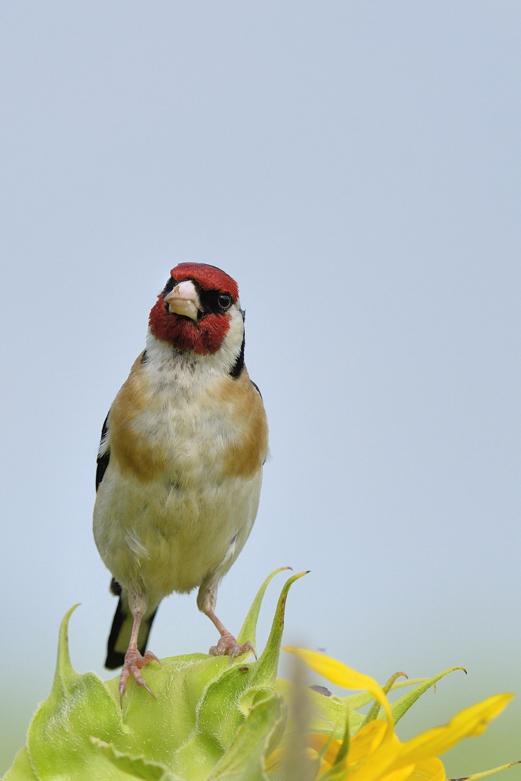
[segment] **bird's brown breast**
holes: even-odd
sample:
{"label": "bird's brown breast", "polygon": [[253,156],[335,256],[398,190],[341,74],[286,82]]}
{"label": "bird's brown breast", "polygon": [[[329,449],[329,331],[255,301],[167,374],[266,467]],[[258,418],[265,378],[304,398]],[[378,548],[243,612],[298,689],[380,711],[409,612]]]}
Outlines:
{"label": "bird's brown breast", "polygon": [[119,392],[112,406],[109,417],[111,457],[114,457],[123,473],[132,473],[139,479],[145,481],[153,479],[159,472],[164,471],[166,464],[166,454],[162,448],[154,445],[154,441],[147,437],[137,435],[135,428],[135,420],[153,404],[153,391],[146,377],[141,369],[141,354],[133,365],[129,376]]}
{"label": "bird's brown breast", "polygon": [[215,390],[216,399],[219,405],[229,404],[231,424],[233,428],[237,428],[240,433],[232,442],[226,453],[224,461],[224,468],[227,475],[247,478],[252,476],[261,469],[268,452],[268,427],[264,408],[260,394],[252,384],[245,367],[238,379],[227,376],[222,378]]}
{"label": "bird's brown breast", "polygon": [[[175,385],[167,396],[169,412],[165,412],[165,391],[161,396],[143,368],[140,356],[134,364],[112,407],[109,420],[112,453],[122,473],[131,473],[140,480],[146,482],[171,475],[172,471],[189,474],[190,453],[197,454],[194,462],[206,461],[209,475],[218,480],[225,477],[250,478],[261,469],[268,451],[268,429],[264,409],[260,395],[251,382],[245,369],[237,379],[227,376],[216,379],[202,392],[194,387],[194,402],[191,406],[185,390],[176,394]],[[176,406],[178,396],[183,398],[184,407]],[[167,427],[175,427],[175,435],[166,431]],[[210,423],[215,419],[215,427]]]}

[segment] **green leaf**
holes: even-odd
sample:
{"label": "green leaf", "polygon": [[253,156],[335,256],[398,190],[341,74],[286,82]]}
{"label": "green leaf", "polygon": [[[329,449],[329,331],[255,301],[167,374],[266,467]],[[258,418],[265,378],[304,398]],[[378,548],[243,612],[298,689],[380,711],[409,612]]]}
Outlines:
{"label": "green leaf", "polygon": [[235,738],[251,709],[259,697],[263,698],[273,694],[280,651],[280,643],[283,629],[286,599],[291,585],[305,573],[301,573],[290,577],[283,587],[278,602],[269,638],[265,649],[258,661],[249,663],[234,662],[231,666],[227,657],[213,658],[219,665],[219,675],[209,682],[203,691],[196,709],[194,729],[177,754],[175,768],[180,773],[189,776],[191,768],[204,762],[204,766],[209,772]]}
{"label": "green leaf", "polygon": [[[440,680],[451,672],[465,669],[460,667],[454,667],[428,679],[424,678],[407,680],[398,682],[393,681],[394,675],[384,687],[384,692],[393,691],[410,685],[419,684],[413,691],[406,694],[391,705],[391,710],[393,717],[394,725],[398,722],[412,705],[430,688]],[[368,722],[377,718],[386,718],[381,712],[381,708],[376,702],[365,718],[360,726],[364,726]],[[356,707],[361,707],[374,699],[369,693],[365,693],[353,696],[359,698],[356,703]],[[341,698],[353,707],[351,704],[353,697]],[[390,686],[387,685],[392,682]]]}
{"label": "green leaf", "polygon": [[[227,746],[215,741],[210,733],[214,725],[206,719],[201,709],[206,693],[212,684],[230,671],[229,659],[197,654],[162,660],[163,668],[153,663],[145,668],[146,679],[157,699],[152,699],[148,693],[131,681],[123,703],[123,713],[126,729],[125,735],[113,742],[117,749],[132,755],[141,755],[148,759],[162,764],[170,770],[193,781],[204,779],[213,766],[221,757]],[[187,751],[186,747],[197,737],[199,756]],[[237,710],[233,698],[225,706],[226,713]],[[117,692],[118,678],[109,683]]]}
{"label": "green leaf", "polygon": [[[11,781],[89,781],[94,780],[127,781],[130,771],[136,778],[145,773],[157,779],[165,774],[190,781],[205,781],[232,743],[258,699],[273,695],[287,593],[292,583],[301,576],[295,574],[283,587],[267,646],[259,661],[247,664],[238,659],[230,663],[229,657],[212,657],[205,654],[193,654],[163,660],[163,666],[153,663],[146,667],[145,678],[157,699],[152,698],[130,678],[122,709],[119,704],[119,675],[104,684],[94,673],[77,674],[71,666],[67,637],[68,623],[74,608],[66,614],[60,629],[56,670],[51,695],[38,709],[29,729],[28,746],[18,756],[7,777]],[[262,599],[274,572],[260,588],[242,631],[254,633]]]}
{"label": "green leaf", "polygon": [[23,747],[17,754],[11,767],[3,777],[3,781],[38,781],[37,777],[34,773],[30,760],[29,754],[26,747]]}
{"label": "green leaf", "polygon": [[283,586],[276,609],[269,637],[265,648],[255,667],[253,678],[257,689],[272,689],[275,683],[280,653],[280,648],[284,626],[285,608],[288,593],[291,587],[294,582],[309,573],[301,572],[290,577]]}
{"label": "green leaf", "polygon": [[[309,710],[308,717],[310,731],[328,735],[339,740],[343,738],[345,730],[347,712],[346,705],[340,698],[333,696],[327,696],[286,679],[277,679],[275,688],[278,693],[282,695],[287,702],[292,702],[294,698],[294,690],[298,685],[304,690]],[[349,709],[349,730],[353,736],[358,731],[365,716]],[[289,729],[292,726],[290,718]]]}
{"label": "green leaf", "polygon": [[123,779],[122,773],[112,771],[110,763],[96,751],[88,736],[93,734],[105,740],[112,740],[123,735],[124,729],[121,712],[116,702],[103,682],[93,673],[79,674],[74,671],[70,661],[67,634],[69,619],[76,606],[65,615],[60,628],[58,655],[54,682],[50,696],[37,710],[28,732],[28,748],[31,764],[37,777],[43,781],[70,781],[70,779],[90,781],[94,778]]}
{"label": "green leaf", "polygon": [[91,736],[91,741],[95,747],[115,765],[119,769],[127,774],[144,781],[185,781],[178,776],[175,776],[169,772],[167,768],[158,763],[146,760],[142,757],[133,757],[114,748],[113,744],[107,743]]}
{"label": "green leaf", "polygon": [[373,701],[374,697],[371,693],[367,692],[360,692],[362,693],[347,696],[339,698],[342,702],[346,703],[350,709],[357,710],[362,707]]}
{"label": "green leaf", "polygon": [[395,725],[416,701],[431,687],[444,677],[450,673],[457,670],[462,670],[466,672],[463,667],[453,667],[437,675],[425,680],[412,691],[408,693],[399,699],[391,706],[391,711]]}
{"label": "green leaf", "polygon": [[263,599],[268,586],[272,579],[280,572],[291,569],[288,567],[283,567],[276,570],[269,575],[261,586],[254,600],[241,629],[237,637],[238,644],[241,645],[249,640],[256,649],[256,630],[258,618]]}
{"label": "green leaf", "polygon": [[[338,698],[349,706],[350,709],[357,710],[373,701],[374,699],[373,695],[368,692],[363,692]],[[426,678],[420,678],[418,679],[409,679],[395,683],[390,687],[390,691],[424,682]]]}
{"label": "green leaf", "polygon": [[[370,709],[363,722],[364,723],[360,726],[364,726],[371,721],[377,718],[379,713],[381,709],[380,703],[375,702],[371,709]],[[405,673],[401,672],[397,672],[390,678],[382,688],[383,692],[387,695],[392,688],[396,681],[400,677],[407,677]]]}
{"label": "green leaf", "polygon": [[283,699],[275,694],[256,703],[242,726],[237,733],[236,739],[208,777],[207,781],[268,781],[269,777],[264,770],[266,760],[280,740],[284,729],[286,713],[286,707]]}

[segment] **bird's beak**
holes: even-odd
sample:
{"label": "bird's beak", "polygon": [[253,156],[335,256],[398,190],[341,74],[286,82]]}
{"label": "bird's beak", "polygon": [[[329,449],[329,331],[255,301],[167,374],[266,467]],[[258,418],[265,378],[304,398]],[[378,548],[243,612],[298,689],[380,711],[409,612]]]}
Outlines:
{"label": "bird's beak", "polygon": [[202,309],[198,293],[193,282],[189,280],[185,280],[176,285],[173,289],[163,300],[168,304],[170,313],[181,315],[188,317],[195,321],[198,319],[198,314]]}

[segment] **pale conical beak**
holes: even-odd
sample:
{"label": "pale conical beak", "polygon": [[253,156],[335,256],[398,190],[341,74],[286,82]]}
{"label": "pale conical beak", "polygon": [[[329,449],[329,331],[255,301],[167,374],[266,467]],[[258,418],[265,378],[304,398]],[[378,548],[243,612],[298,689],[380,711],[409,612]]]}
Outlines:
{"label": "pale conical beak", "polygon": [[163,300],[168,304],[170,313],[185,316],[197,321],[199,313],[202,309],[199,297],[193,281],[185,280],[176,285],[173,289]]}

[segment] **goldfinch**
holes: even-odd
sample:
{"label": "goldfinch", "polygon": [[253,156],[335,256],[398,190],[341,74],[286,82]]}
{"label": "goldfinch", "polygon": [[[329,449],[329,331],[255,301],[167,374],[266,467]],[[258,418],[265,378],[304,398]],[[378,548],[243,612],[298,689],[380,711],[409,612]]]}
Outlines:
{"label": "goldfinch", "polygon": [[150,313],[146,348],[134,363],[104,422],[97,460],[96,487],[93,527],[95,541],[101,558],[113,576],[110,590],[120,598],[108,642],[106,665],[110,670],[123,665],[119,687],[122,700],[130,674],[139,685],[151,692],[139,670],[157,657],[150,651],[145,651],[151,625],[161,600],[172,592],[187,593],[198,587],[197,607],[211,619],[221,636],[210,654],[235,656],[255,649],[248,642],[240,646],[214,613],[219,582],[235,561],[250,534],[258,509],[263,467],[268,451],[268,428],[260,391],[249,378],[244,362],[244,317],[236,282],[219,268],[204,264],[182,263],[175,267]]}

